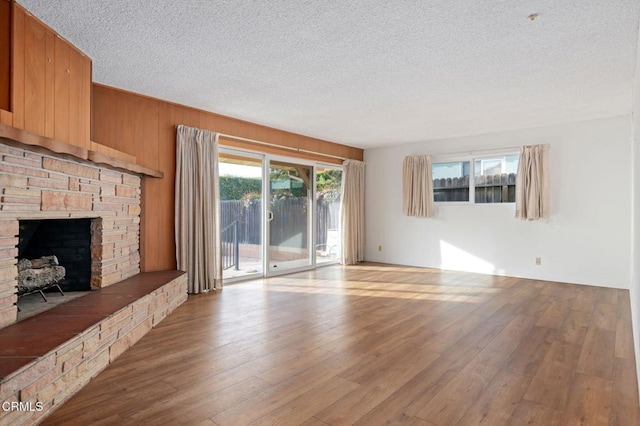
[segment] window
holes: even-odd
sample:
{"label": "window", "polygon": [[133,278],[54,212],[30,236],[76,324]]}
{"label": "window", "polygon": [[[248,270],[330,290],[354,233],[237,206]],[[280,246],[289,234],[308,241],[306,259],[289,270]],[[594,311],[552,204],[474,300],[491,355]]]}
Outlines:
{"label": "window", "polygon": [[491,203],[500,203],[515,202],[515,186],[519,155],[495,155],[497,156],[478,157],[463,161],[433,163],[432,172],[435,202],[456,202]]}
{"label": "window", "polygon": [[474,179],[475,195],[474,199],[475,203],[494,203],[515,202],[515,186],[519,155],[511,155],[509,156],[479,158],[474,160]]}
{"label": "window", "polygon": [[315,183],[316,181],[316,232],[315,246],[316,252],[316,264],[321,264],[331,262],[338,262],[341,256],[340,220],[341,202],[341,192],[343,172],[339,167],[322,166],[318,165],[315,170],[316,174]]}
{"label": "window", "polygon": [[434,201],[441,202],[469,201],[469,175],[470,161],[461,161],[459,162],[439,163],[433,164],[432,169],[434,196]]}

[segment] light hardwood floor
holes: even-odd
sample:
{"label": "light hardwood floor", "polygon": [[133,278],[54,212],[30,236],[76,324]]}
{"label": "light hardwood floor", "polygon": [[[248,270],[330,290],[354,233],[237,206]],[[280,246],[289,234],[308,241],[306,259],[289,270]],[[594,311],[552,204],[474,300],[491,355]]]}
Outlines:
{"label": "light hardwood floor", "polygon": [[314,271],[226,286],[221,292],[191,298],[46,420],[44,424],[141,425],[243,425],[247,424],[364,425],[389,424],[424,425],[549,425],[602,424],[639,426],[640,422],[628,291],[539,281],[385,265],[365,264],[351,267],[330,266]]}

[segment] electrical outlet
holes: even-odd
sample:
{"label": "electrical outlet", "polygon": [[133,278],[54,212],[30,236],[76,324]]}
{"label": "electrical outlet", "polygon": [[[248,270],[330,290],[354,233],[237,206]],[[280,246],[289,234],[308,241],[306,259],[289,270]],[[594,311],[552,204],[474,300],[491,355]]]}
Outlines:
{"label": "electrical outlet", "polygon": [[378,245],[378,251],[381,252],[382,250],[382,245]]}
{"label": "electrical outlet", "polygon": [[541,265],[541,257],[536,257],[535,260],[535,264],[537,265]]}

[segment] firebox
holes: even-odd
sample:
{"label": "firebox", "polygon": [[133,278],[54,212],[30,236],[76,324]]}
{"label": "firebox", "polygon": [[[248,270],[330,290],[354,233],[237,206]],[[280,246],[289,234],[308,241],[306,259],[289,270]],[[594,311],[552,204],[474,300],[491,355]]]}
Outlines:
{"label": "firebox", "polygon": [[63,266],[66,272],[64,280],[59,284],[63,291],[83,291],[91,289],[91,219],[84,218],[80,219],[53,219],[19,220],[19,234],[18,259],[36,259],[46,256],[56,256],[60,266]]}

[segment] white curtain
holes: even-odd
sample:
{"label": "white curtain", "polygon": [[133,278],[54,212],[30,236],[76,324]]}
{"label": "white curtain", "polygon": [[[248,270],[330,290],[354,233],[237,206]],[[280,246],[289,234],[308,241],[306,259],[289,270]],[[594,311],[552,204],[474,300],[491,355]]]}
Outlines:
{"label": "white curtain", "polygon": [[549,217],[550,209],[549,173],[548,156],[548,149],[547,145],[533,145],[521,147],[516,183],[516,217],[525,220],[536,220]]}
{"label": "white curtain", "polygon": [[175,197],[175,231],[177,268],[188,273],[188,293],[200,293],[222,288],[222,263],[220,237],[219,188],[217,160],[218,156],[218,137],[216,133],[180,125],[177,130],[176,174]]}
{"label": "white curtain", "polygon": [[430,217],[434,215],[433,188],[431,159],[428,155],[421,156],[406,156],[403,163],[403,211],[406,216]]}
{"label": "white curtain", "polygon": [[343,164],[343,178],[341,200],[342,251],[342,264],[354,264],[364,260],[364,203],[365,163],[357,160],[345,160]]}

